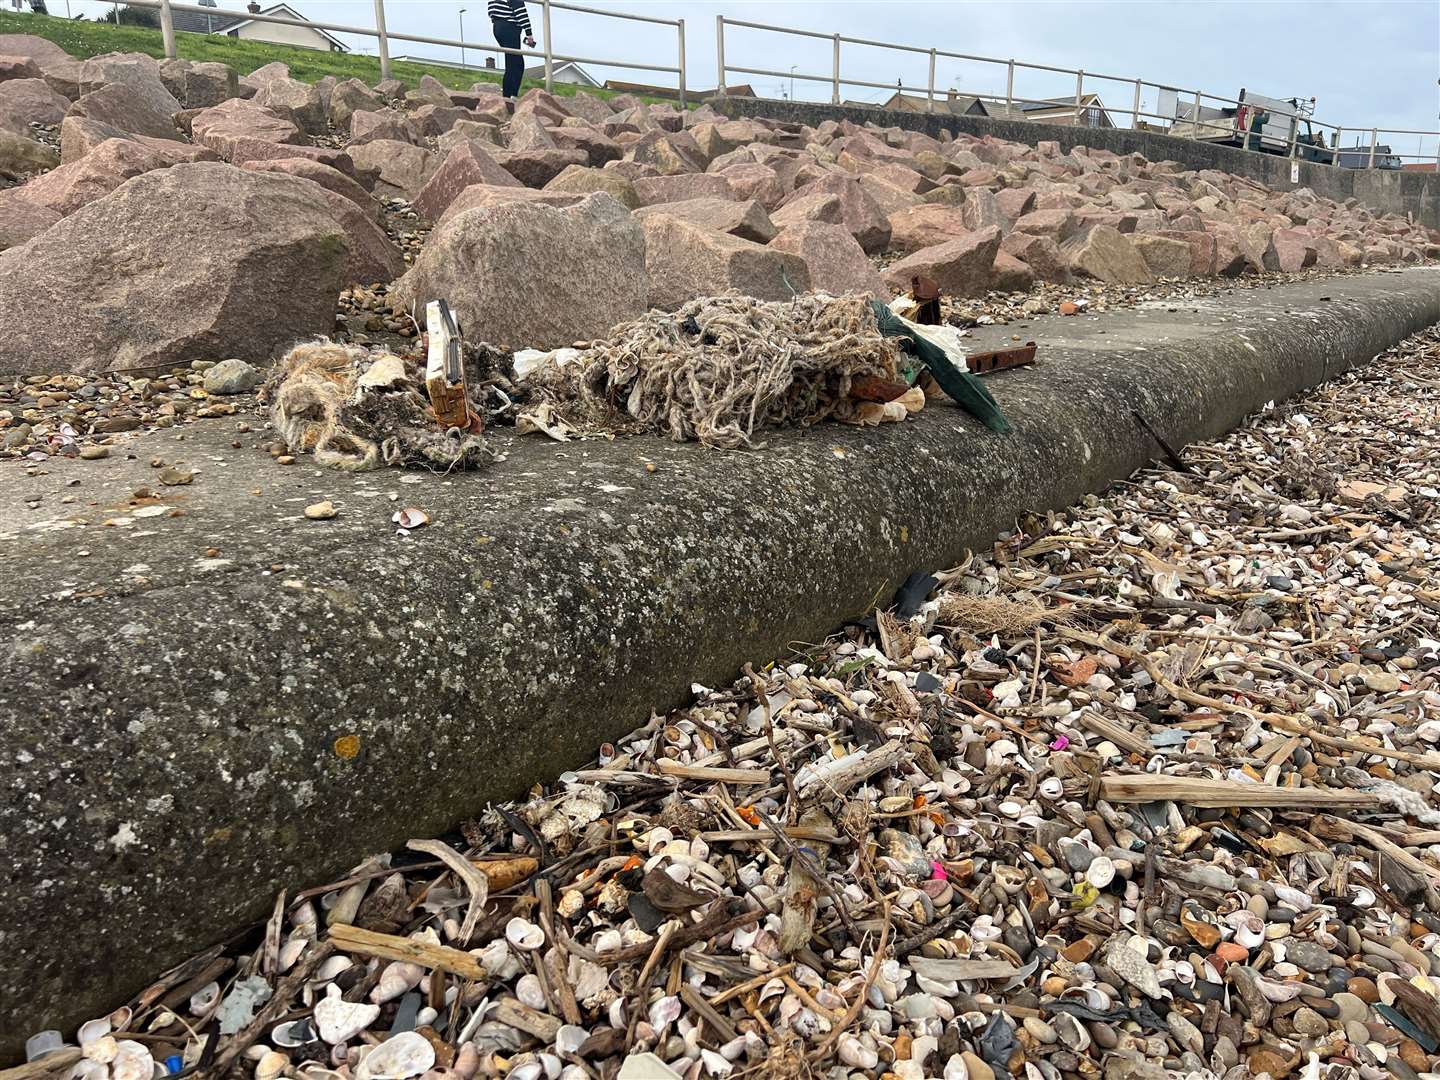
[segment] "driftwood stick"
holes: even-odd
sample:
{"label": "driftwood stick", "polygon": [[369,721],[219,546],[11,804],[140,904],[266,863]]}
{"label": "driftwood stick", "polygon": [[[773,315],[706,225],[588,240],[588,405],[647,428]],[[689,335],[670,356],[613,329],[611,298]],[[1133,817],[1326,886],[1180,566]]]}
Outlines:
{"label": "driftwood stick", "polygon": [[417,964],[428,969],[436,969],[473,980],[485,980],[488,974],[475,957],[461,950],[398,936],[380,933],[345,924],[340,924],[330,928],[329,939],[336,949],[349,953],[358,953]]}

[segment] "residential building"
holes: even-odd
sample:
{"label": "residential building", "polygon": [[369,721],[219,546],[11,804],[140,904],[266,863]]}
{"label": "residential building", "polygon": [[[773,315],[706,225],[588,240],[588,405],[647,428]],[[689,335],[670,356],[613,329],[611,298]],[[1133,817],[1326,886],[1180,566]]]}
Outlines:
{"label": "residential building", "polygon": [[[578,64],[572,61],[552,63],[552,81],[557,82],[578,85],[593,88],[601,88],[603,84]],[[525,79],[535,81],[544,81],[545,69],[543,62],[538,65],[525,68]]]}
{"label": "residential building", "polygon": [[1058,98],[1016,102],[1015,107],[1029,121],[1094,128],[1116,128],[1098,94],[1086,93],[1081,96],[1078,123],[1075,97]]}
{"label": "residential building", "polygon": [[[350,52],[349,47],[327,31],[308,24],[308,20],[287,3],[279,3],[263,8],[252,0],[244,14],[217,8],[203,13],[176,10],[171,13],[175,31],[205,34],[220,34],[233,38],[291,45],[331,52]],[[291,19],[300,24],[294,26],[255,20],[247,16],[256,14],[269,15]]]}

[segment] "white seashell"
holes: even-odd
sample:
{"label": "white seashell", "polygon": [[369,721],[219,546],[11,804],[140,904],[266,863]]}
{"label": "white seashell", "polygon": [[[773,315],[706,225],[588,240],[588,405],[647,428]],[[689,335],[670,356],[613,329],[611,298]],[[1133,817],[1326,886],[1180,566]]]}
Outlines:
{"label": "white seashell", "polygon": [[256,1066],[255,1073],[255,1080],[272,1080],[283,1073],[290,1066],[290,1061],[287,1055],[273,1050],[264,1054]]}
{"label": "white seashell", "polygon": [[328,982],[333,980],[353,965],[353,961],[349,957],[341,955],[333,955],[322,962],[314,977],[316,982]]}
{"label": "white seashell", "polygon": [[879,1061],[878,1052],[867,1045],[862,1038],[847,1032],[838,1040],[838,1055],[841,1061],[851,1067],[867,1071],[875,1069]]}
{"label": "white seashell", "polygon": [[679,1018],[682,1010],[681,999],[677,996],[666,996],[655,1002],[650,1008],[648,1014],[648,1019],[651,1025],[658,1032],[662,1032],[670,1024]]}
{"label": "white seashell", "polygon": [[121,1040],[118,1044],[116,1055],[110,1066],[111,1080],[152,1080],[157,1064],[145,1045],[131,1040]]}
{"label": "white seashell", "polygon": [[507,980],[521,970],[521,964],[504,938],[497,938],[488,943],[480,954],[480,958],[483,968],[496,980]]}
{"label": "white seashell", "polygon": [[968,1080],[969,1071],[962,1057],[958,1054],[954,1054],[947,1061],[942,1074],[943,1080]]}
{"label": "white seashell", "polygon": [[703,1069],[706,1074],[718,1077],[728,1076],[734,1070],[734,1065],[721,1053],[702,1048],[700,1054]]}
{"label": "white seashell", "polygon": [[[430,1006],[426,1006],[417,1012],[415,1022],[417,1028],[431,1025],[439,1014],[438,1010]],[[447,997],[451,996],[451,991],[458,991],[458,988],[452,987],[447,989]],[[428,993],[428,989],[424,992]]]}
{"label": "white seashell", "polygon": [[370,1001],[375,1004],[383,1004],[401,996],[418,985],[424,973],[424,969],[418,965],[406,962],[397,961],[391,963],[384,969],[378,982],[371,992]]}
{"label": "white seashell", "polygon": [[1298,912],[1309,910],[1313,905],[1313,901],[1309,893],[1286,886],[1274,886],[1277,899]]}
{"label": "white seashell", "polygon": [[516,1066],[507,1074],[510,1080],[539,1080],[544,1073],[544,1066],[538,1061],[531,1061]]}
{"label": "white seashell", "polygon": [[1050,799],[1060,798],[1064,792],[1064,783],[1060,778],[1051,776],[1040,783],[1038,790],[1041,795]]}
{"label": "white seashell", "polygon": [[1352,906],[1363,909],[1373,907],[1376,902],[1376,895],[1372,889],[1362,885],[1356,887],[1354,894],[1350,901]]}
{"label": "white seashell", "polygon": [[345,1002],[339,985],[331,984],[327,989],[327,996],[315,1005],[313,1016],[321,1039],[332,1045],[345,1042],[363,1030],[380,1015],[379,1005],[356,1002]]}
{"label": "white seashell", "polygon": [[77,1061],[68,1075],[69,1080],[108,1080],[109,1072],[108,1066],[82,1057],[81,1061]]}
{"label": "white seashell", "polygon": [[360,1063],[356,1073],[356,1080],[400,1080],[423,1073],[435,1064],[435,1052],[428,1040],[417,1032],[411,1031],[395,1035],[370,1051]]}
{"label": "white seashell", "polygon": [[547,1001],[538,977],[531,973],[526,973],[515,983],[515,994],[522,1004],[534,1009],[546,1009]]}
{"label": "white seashell", "polygon": [[1085,876],[1088,883],[1098,889],[1106,887],[1114,880],[1116,869],[1114,861],[1107,857],[1102,855],[1095,858],[1086,872]]}
{"label": "white seashell", "polygon": [[542,928],[521,917],[517,916],[510,919],[506,926],[505,935],[510,944],[517,949],[524,951],[533,951],[542,947],[546,937]]}
{"label": "white seashell", "polygon": [[574,1025],[564,1024],[558,1029],[555,1042],[556,1050],[562,1054],[574,1054],[589,1037],[587,1029]]}
{"label": "white seashell", "polygon": [[1024,810],[1024,805],[1018,802],[1012,801],[1006,801],[999,804],[998,808],[999,812],[1007,817],[1014,819],[1019,817]]}
{"label": "white seashell", "polygon": [[82,1045],[82,1055],[87,1059],[103,1065],[107,1065],[114,1060],[118,1052],[118,1041],[108,1032],[92,1038]]}
{"label": "white seashell", "polygon": [[192,1015],[200,1016],[208,1012],[220,998],[220,985],[213,981],[191,995],[189,1002],[189,1007]]}
{"label": "white seashell", "polygon": [[110,1034],[113,1029],[110,1016],[89,1020],[80,1026],[77,1033],[77,1041],[82,1049],[98,1039]]}
{"label": "white seashell", "polygon": [[561,1072],[563,1065],[559,1058],[552,1054],[541,1051],[537,1056],[544,1070],[546,1077],[550,1080],[557,1080]]}
{"label": "white seashell", "polygon": [[282,945],[278,957],[278,973],[285,973],[296,963],[309,944],[311,939],[302,937],[290,936]]}
{"label": "white seashell", "polygon": [[624,1030],[627,1026],[625,998],[617,998],[608,1005],[607,1014],[607,1020],[612,1028]]}
{"label": "white seashell", "polygon": [[293,1048],[298,1047],[315,1038],[314,1027],[308,1020],[302,1019],[281,1024],[272,1030],[270,1040],[273,1045],[284,1048]]}

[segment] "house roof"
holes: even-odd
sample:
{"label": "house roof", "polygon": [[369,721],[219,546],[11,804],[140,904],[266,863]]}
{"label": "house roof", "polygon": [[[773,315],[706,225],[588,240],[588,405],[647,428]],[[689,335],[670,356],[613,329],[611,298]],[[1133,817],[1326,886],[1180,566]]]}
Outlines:
{"label": "house roof", "polygon": [[[596,88],[600,88],[602,84],[577,63],[570,60],[552,64],[552,73],[556,75],[567,70],[574,72],[584,84]],[[532,79],[543,79],[545,71],[543,63],[537,66],[525,68],[525,77]]]}
{"label": "house roof", "polygon": [[[178,31],[194,33],[228,33],[254,23],[248,12],[229,12],[216,8],[214,14],[179,11],[172,11],[173,26]],[[280,3],[261,9],[260,14],[284,16],[308,25],[310,21],[288,4]],[[343,51],[350,51],[346,44],[323,29],[310,25],[310,29],[321,35]],[[272,25],[267,22],[259,25]]]}
{"label": "house roof", "polygon": [[[1024,112],[1047,111],[1069,108],[1073,109],[1075,105],[1074,96],[1065,98],[1047,99],[1036,101],[1017,102],[1015,107]],[[1081,108],[1088,108],[1097,107],[1103,109],[1103,104],[1100,100],[1098,94],[1086,93],[1081,96]]]}

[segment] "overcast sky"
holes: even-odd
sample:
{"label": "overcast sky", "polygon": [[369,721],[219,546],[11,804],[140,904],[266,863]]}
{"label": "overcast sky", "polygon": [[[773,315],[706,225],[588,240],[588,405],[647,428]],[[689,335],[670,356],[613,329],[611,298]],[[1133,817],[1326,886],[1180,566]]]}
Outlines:
{"label": "overcast sky", "polygon": [[[1316,97],[1318,119],[1351,127],[1376,125],[1433,131],[1440,127],[1440,0],[1363,0],[1359,2],[1186,0],[988,0],[984,2],[917,2],[913,0],[690,2],[671,0],[579,0],[584,6],[687,20],[688,85],[704,89],[715,85],[715,16],[979,55],[1017,59],[1151,81],[1233,97],[1242,86],[1270,97]],[[669,28],[556,10],[553,16],[554,49],[572,55],[663,64],[675,63],[675,31]],[[830,75],[830,43],[736,28],[727,33],[727,65]],[[457,37],[460,8],[465,7],[466,40],[491,43],[484,0],[385,0],[389,30]],[[928,58],[846,44],[841,69],[848,76],[874,82],[926,86]],[[1005,93],[1004,68],[940,58],[936,85],[974,92]],[[312,19],[373,26],[372,0],[291,0],[292,6]],[[1074,93],[1074,78],[1023,71],[1017,78],[1016,95],[1046,97]],[[750,82],[763,97],[790,93],[789,78],[732,74],[729,82]],[[1098,82],[1095,87],[1111,110],[1127,110],[1133,97],[1133,85]],[[659,82],[675,77],[586,64],[596,76]],[[795,80],[795,97],[828,100],[830,85]],[[391,54],[409,52],[459,58],[455,49],[398,43]],[[885,90],[850,86],[843,89],[846,98],[877,101],[889,96]],[[1400,152],[1417,153],[1417,136],[1391,138]],[[92,0],[71,0],[72,10],[93,14],[103,8]],[[352,38],[357,49],[374,53],[373,39]],[[540,27],[540,3],[529,3],[533,22]],[[222,8],[241,8],[243,0],[218,0]],[[65,0],[50,0],[52,13],[63,13]],[[1154,108],[1155,90],[1145,90],[1145,105]],[[1425,152],[1436,149],[1434,137],[1425,140]]]}

